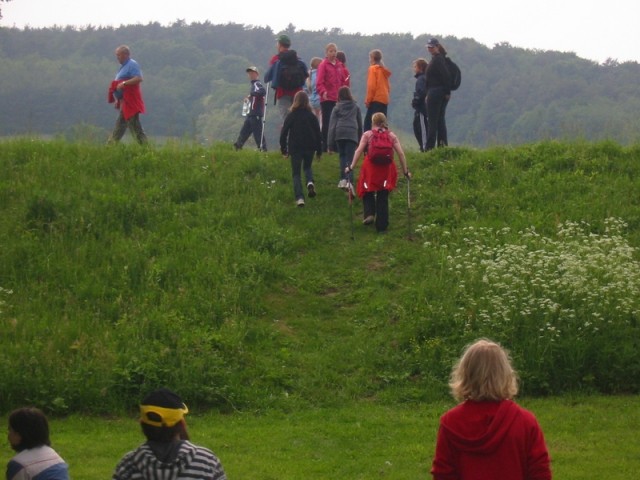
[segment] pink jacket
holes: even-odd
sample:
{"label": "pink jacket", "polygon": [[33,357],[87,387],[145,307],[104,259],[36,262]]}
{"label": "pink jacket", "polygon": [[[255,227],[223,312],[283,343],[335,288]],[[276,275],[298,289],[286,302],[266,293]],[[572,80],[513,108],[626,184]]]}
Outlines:
{"label": "pink jacket", "polygon": [[332,101],[336,102],[338,98],[338,91],[341,86],[345,85],[345,78],[343,63],[336,59],[334,64],[330,62],[325,58],[318,67],[316,86],[317,91],[320,97],[320,101]]}

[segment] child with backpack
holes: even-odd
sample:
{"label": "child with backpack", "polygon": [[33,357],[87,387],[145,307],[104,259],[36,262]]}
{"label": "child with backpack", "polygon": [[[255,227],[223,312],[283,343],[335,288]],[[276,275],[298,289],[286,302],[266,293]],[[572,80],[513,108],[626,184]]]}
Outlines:
{"label": "child with backpack", "polygon": [[304,170],[307,184],[308,197],[316,197],[312,166],[313,159],[315,153],[319,159],[322,153],[322,137],[318,120],[311,110],[308,94],[302,90],[295,94],[290,111],[284,121],[280,137],[280,145],[282,154],[286,157],[290,157],[291,164],[294,194],[297,207],[303,207],[305,203],[301,180],[301,171]]}
{"label": "child with backpack", "polygon": [[346,86],[342,86],[338,91],[338,100],[331,116],[328,132],[328,145],[336,145],[339,156],[340,164],[340,180],[337,187],[345,190],[352,189],[353,195],[353,176],[352,172],[346,173],[345,169],[350,164],[363,132],[362,117],[360,109],[353,97],[350,88]]}
{"label": "child with backpack", "polygon": [[399,140],[397,136],[389,130],[385,114],[378,112],[372,115],[372,129],[364,133],[354,154],[351,164],[345,168],[345,174],[350,173],[355,167],[362,153],[366,152],[363,164],[357,184],[357,195],[363,199],[364,215],[363,225],[375,224],[378,233],[386,231],[388,224],[388,194],[395,189],[397,181],[397,170],[393,160],[394,152],[397,153],[404,176],[410,180],[411,175],[407,165],[406,158]]}

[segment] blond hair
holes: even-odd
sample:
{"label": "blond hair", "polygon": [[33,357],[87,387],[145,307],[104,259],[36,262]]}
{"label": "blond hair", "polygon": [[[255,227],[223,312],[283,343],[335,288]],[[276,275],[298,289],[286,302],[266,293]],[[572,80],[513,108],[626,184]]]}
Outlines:
{"label": "blond hair", "polygon": [[373,125],[377,127],[381,127],[388,128],[387,118],[386,117],[384,113],[380,112],[377,112],[372,115],[372,119],[371,120]]}
{"label": "blond hair", "polygon": [[511,360],[507,351],[498,344],[487,339],[480,339],[465,348],[463,354],[452,370],[449,384],[453,397],[459,401],[467,400],[484,401],[498,401],[506,399],[512,399],[518,392],[518,380],[517,375],[511,364]]}

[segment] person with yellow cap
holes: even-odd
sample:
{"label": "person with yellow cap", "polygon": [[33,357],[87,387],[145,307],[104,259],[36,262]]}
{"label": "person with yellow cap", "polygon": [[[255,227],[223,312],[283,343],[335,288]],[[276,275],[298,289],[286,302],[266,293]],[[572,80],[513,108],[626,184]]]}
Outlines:
{"label": "person with yellow cap", "polygon": [[112,480],[159,480],[163,479],[180,480],[192,479],[205,480],[226,480],[227,478],[219,460],[211,450],[194,444],[190,442],[184,415],[188,414],[188,409],[179,396],[168,389],[162,388],[152,392],[144,398],[140,406],[140,424],[147,441],[136,449],[124,455],[116,467]]}

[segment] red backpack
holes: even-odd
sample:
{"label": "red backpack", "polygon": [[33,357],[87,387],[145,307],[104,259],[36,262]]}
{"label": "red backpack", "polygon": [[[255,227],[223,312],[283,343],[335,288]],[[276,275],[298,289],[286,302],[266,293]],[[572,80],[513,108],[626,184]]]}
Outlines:
{"label": "red backpack", "polygon": [[393,141],[387,129],[372,129],[372,135],[369,141],[367,151],[368,158],[375,164],[383,165],[390,164],[393,160]]}

